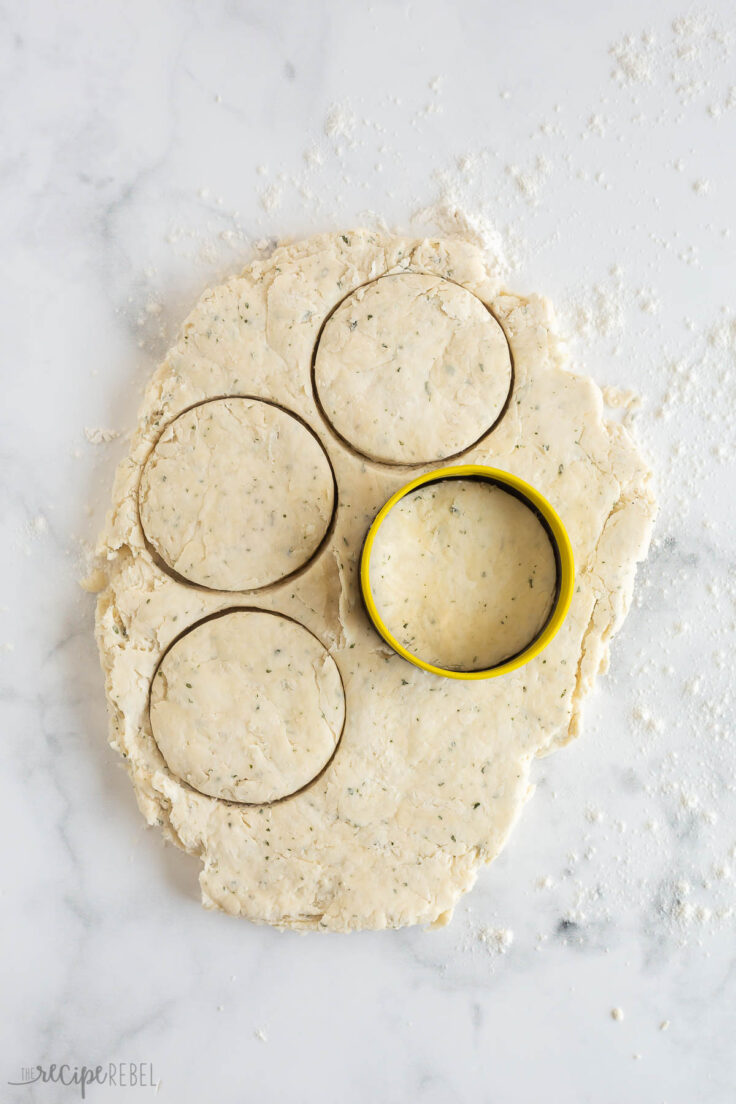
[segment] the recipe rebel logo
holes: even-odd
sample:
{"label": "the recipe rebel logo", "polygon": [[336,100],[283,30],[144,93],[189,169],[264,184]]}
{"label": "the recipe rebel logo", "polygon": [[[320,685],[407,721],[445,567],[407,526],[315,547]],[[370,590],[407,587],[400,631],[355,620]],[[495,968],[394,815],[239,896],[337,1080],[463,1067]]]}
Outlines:
{"label": "the recipe rebel logo", "polygon": [[39,1064],[21,1067],[20,1079],[7,1081],[8,1085],[17,1087],[39,1084],[59,1085],[77,1089],[82,1100],[86,1099],[87,1090],[94,1085],[119,1088],[157,1089],[158,1082],[154,1075],[153,1063],[147,1062],[110,1062],[93,1066],[64,1063],[54,1063],[44,1066]]}

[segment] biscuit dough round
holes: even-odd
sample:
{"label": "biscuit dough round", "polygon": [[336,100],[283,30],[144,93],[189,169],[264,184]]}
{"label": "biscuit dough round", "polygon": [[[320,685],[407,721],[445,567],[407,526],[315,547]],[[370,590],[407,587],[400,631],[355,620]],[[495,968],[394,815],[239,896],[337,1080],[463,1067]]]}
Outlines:
{"label": "biscuit dough round", "polygon": [[319,774],[334,753],[345,717],[344,697],[338,669],[318,639],[296,622],[268,612],[239,609],[211,619],[191,629],[168,650],[155,676],[151,692],[150,716],[154,738],[171,772],[202,793],[235,802],[260,803],[273,802],[299,790]]}
{"label": "biscuit dough round", "polygon": [[328,460],[317,438],[295,417],[271,404],[246,398],[226,398],[203,403],[177,416],[163,431],[143,469],[140,488],[141,524],[148,540],[167,565],[189,581],[214,589],[240,591],[263,587],[293,573],[309,560],[326,534],[333,508],[333,478]]}
{"label": "biscuit dough round", "polygon": [[[97,547],[104,584],[98,599],[96,629],[106,680],[111,742],[122,753],[145,819],[201,862],[200,885],[205,905],[283,928],[343,931],[444,923],[481,868],[499,853],[529,793],[533,761],[579,735],[582,708],[631,600],[636,564],[646,553],[655,509],[649,467],[624,425],[606,419],[601,391],[590,378],[570,372],[548,302],[510,293],[477,246],[461,238],[412,239],[359,230],[319,236],[283,246],[201,297],[149,385],[128,455],[118,469],[109,514]],[[379,508],[407,481],[406,469],[368,462],[326,431],[312,382],[313,353],[325,320],[355,290],[383,276],[410,275],[453,282],[489,308],[507,334],[514,362],[514,394],[496,428],[469,450],[463,462],[507,469],[537,487],[559,513],[571,539],[576,565],[576,589],[564,626],[540,656],[508,676],[472,682],[441,678],[417,669],[390,651],[369,622],[361,601],[358,568],[364,535]],[[243,394],[263,396],[296,413],[321,436],[340,490],[334,523],[321,553],[290,580],[258,593],[258,606],[291,617],[320,638],[340,670],[345,693],[346,724],[334,757],[310,786],[278,803],[241,807],[198,792],[171,772],[152,735],[149,712],[150,685],[164,652],[186,629],[233,606],[232,595],[187,585],[164,570],[144,538],[137,502],[141,471],[164,426],[198,402]],[[365,396],[366,406],[386,405],[380,388]],[[496,404],[484,412],[484,426],[495,418]],[[444,456],[457,445],[452,440],[437,450]]]}
{"label": "biscuit dough round", "polygon": [[549,617],[556,589],[557,571],[553,545],[537,515],[515,496],[487,482],[453,479],[421,487],[400,500],[390,511],[377,532],[370,559],[371,588],[379,614],[392,634],[409,652],[438,667],[467,671],[490,668],[517,654],[536,637]]}
{"label": "biscuit dough round", "polygon": [[348,296],[326,323],[315,355],[315,385],[323,408],[334,429],[362,455],[385,462],[413,464],[442,459],[467,449],[495,423],[507,399],[512,373],[508,344],[502,329],[485,304],[463,287],[435,276],[408,273],[379,279]]}

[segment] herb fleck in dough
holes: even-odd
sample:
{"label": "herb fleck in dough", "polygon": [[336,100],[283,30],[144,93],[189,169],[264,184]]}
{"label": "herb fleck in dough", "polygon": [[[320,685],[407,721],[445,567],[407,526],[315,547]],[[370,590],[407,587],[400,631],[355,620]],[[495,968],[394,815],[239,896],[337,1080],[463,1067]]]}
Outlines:
{"label": "herb fleck in dough", "polygon": [[451,480],[415,490],[395,505],[381,524],[372,549],[370,569],[372,591],[378,611],[390,632],[406,649],[423,660],[448,669],[470,670],[491,667],[521,651],[541,631],[551,610],[556,588],[556,562],[550,538],[536,515],[516,497],[488,483]]}
{"label": "herb fleck in dough", "polygon": [[[459,238],[416,240],[357,231],[316,237],[280,248],[225,283],[206,292],[184,324],[180,337],[152,378],[128,456],[117,472],[112,506],[97,547],[105,584],[98,598],[96,630],[106,679],[111,742],[124,757],[144,817],[202,863],[200,882],[204,905],[280,927],[344,931],[447,922],[459,897],[471,888],[481,867],[497,855],[530,792],[530,768],[536,756],[556,749],[580,733],[581,709],[631,601],[636,562],[646,554],[655,509],[649,467],[624,426],[606,420],[601,391],[591,379],[569,372],[547,301],[508,293],[477,247]],[[386,274],[449,280],[489,307],[508,337],[514,364],[514,387],[507,409],[492,432],[463,454],[462,463],[489,465],[513,472],[539,489],[561,515],[573,545],[577,584],[566,623],[541,655],[508,676],[472,683],[434,677],[392,654],[370,625],[361,603],[357,567],[365,532],[378,509],[408,479],[407,470],[367,461],[334,438],[315,401],[311,377],[314,348],[323,322],[346,296]],[[212,398],[247,394],[270,399],[304,419],[323,443],[335,471],[339,502],[329,539],[303,572],[245,599],[181,582],[153,557],[142,532],[138,495],[142,469],[161,432],[185,411]],[[345,725],[335,756],[312,785],[278,803],[242,807],[199,792],[172,772],[152,736],[148,696],[155,670],[170,644],[196,623],[238,605],[281,613],[299,622],[323,643],[340,670],[345,695]],[[366,410],[386,406],[379,387],[364,393]],[[447,455],[458,442],[435,438],[431,455]],[[257,581],[272,574],[264,560],[251,566]],[[494,398],[480,420],[490,426],[498,411]],[[355,368],[364,378],[372,372],[367,362]]]}

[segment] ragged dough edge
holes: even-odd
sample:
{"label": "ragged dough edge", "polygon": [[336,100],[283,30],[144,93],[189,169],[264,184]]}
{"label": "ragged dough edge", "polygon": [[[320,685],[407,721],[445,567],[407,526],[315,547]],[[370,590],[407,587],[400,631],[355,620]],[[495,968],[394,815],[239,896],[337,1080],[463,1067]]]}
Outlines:
{"label": "ragged dough edge", "polygon": [[[606,671],[609,665],[611,640],[626,617],[631,604],[638,565],[647,555],[656,516],[656,501],[652,488],[652,474],[648,471],[640,471],[637,476],[623,487],[619,498],[608,516],[596,548],[596,561],[590,571],[598,580],[596,600],[589,623],[582,640],[569,726],[555,741],[554,748],[563,746],[581,734],[584,700],[592,690],[597,675]],[[636,454],[636,448],[626,429],[613,425],[608,428],[612,437]],[[626,544],[630,558],[625,565],[615,554],[616,545]]]}
{"label": "ragged dough edge", "polygon": [[[599,398],[599,420],[609,438],[609,459],[615,453],[620,465],[632,467],[631,475],[620,487],[620,493],[603,526],[597,545],[594,561],[583,566],[588,574],[597,580],[595,603],[581,642],[569,723],[538,749],[538,756],[544,756],[566,745],[581,734],[584,702],[594,687],[596,676],[608,670],[611,641],[625,619],[631,605],[638,565],[647,555],[657,514],[654,474],[647,458],[629,431],[630,416],[622,424],[605,419],[604,406],[623,407],[628,415],[641,406],[641,398],[634,390],[600,386],[591,380]],[[548,298],[540,296],[538,300],[549,328],[547,339],[562,368],[571,375],[576,375],[568,367],[570,360],[566,341],[560,336],[554,306]],[[627,546],[627,563],[612,553],[617,541]]]}
{"label": "ragged dough edge", "polygon": [[[132,562],[140,568],[153,595],[162,583],[149,560],[138,522],[136,494],[140,470],[164,423],[193,403],[214,395],[212,380],[224,379],[224,369],[200,349],[195,374],[205,383],[191,388],[178,377],[177,361],[183,337],[204,302],[222,289],[209,290],[183,325],[180,340],[150,381],[129,456],[117,469],[112,506],[98,545],[98,582],[107,581],[99,597],[96,627],[110,710],[110,742],[124,756],[141,811],[149,824],[159,826],[167,839],[203,861],[200,883],[204,905],[285,929],[350,931],[360,927],[377,928],[424,922],[437,927],[447,922],[459,897],[472,887],[483,864],[498,856],[531,791],[527,777],[534,754],[543,754],[579,735],[582,703],[605,664],[610,640],[629,608],[637,562],[646,554],[655,510],[650,471],[625,429],[603,420],[601,400],[600,426],[607,432],[609,452],[630,464],[631,475],[620,484],[618,497],[603,526],[592,563],[583,566],[594,581],[595,600],[583,637],[567,722],[542,745],[519,759],[514,811],[491,841],[458,855],[439,854],[448,871],[443,892],[404,912],[393,912],[365,901],[359,916],[342,911],[333,885],[326,878],[323,901],[315,900],[315,909],[291,914],[265,911],[258,915],[244,909],[237,894],[212,893],[212,877],[218,861],[210,849],[217,802],[208,805],[170,775],[152,743],[144,717],[126,717],[117,700],[113,678],[117,649],[128,646],[119,634],[125,627],[124,570]],[[433,271],[449,276],[457,263],[461,283],[488,302],[502,296],[497,278],[486,271],[475,246],[455,240],[450,243],[393,239],[374,250],[369,269],[362,271],[361,280],[392,271]],[[257,262],[249,269],[256,277],[260,268],[265,278],[262,298],[266,301],[275,283],[280,256],[289,261],[312,258],[321,247],[333,248],[341,235],[327,235],[276,252],[268,262]],[[509,295],[519,305],[533,302],[541,317],[539,337],[561,365],[565,353],[556,336],[551,308],[537,296],[527,301]],[[350,608],[342,559],[333,551],[340,577],[338,628],[332,640],[338,647],[350,640],[354,610]],[[627,564],[617,569],[610,551],[618,542],[627,544]],[[232,603],[214,594],[207,609],[213,611]],[[376,234],[352,232],[360,250]],[[166,633],[156,633],[151,648],[160,650],[167,644]],[[354,275],[359,265],[346,259],[346,270]]]}

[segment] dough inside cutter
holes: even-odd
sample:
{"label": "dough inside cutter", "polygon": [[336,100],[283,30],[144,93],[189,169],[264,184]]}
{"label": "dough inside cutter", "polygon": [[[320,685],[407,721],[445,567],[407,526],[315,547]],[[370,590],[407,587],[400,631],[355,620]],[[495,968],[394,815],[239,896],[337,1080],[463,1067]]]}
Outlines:
{"label": "dough inside cutter", "polygon": [[551,612],[557,585],[557,566],[552,542],[538,515],[516,496],[486,481],[448,479],[418,488],[400,500],[387,515],[377,533],[371,553],[370,578],[375,604],[386,626],[403,647],[422,660],[447,669],[471,671],[493,667],[524,649],[541,631]]}

